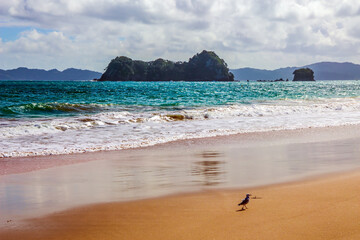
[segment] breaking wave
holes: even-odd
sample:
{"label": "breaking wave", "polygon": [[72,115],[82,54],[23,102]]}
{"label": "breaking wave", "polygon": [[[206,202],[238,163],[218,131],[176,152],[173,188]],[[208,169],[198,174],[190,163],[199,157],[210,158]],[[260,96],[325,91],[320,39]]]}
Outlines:
{"label": "breaking wave", "polygon": [[35,105],[29,104],[19,107],[33,111],[56,111],[81,113],[73,116],[46,118],[24,119],[2,119],[0,126],[0,157],[26,156],[88,152],[103,150],[113,150],[147,146],[176,140],[253,132],[343,125],[352,124],[360,124],[360,98],[334,98],[332,99],[300,100],[285,99],[270,101],[265,101],[249,104],[237,104],[207,107],[201,107],[188,109],[164,110],[160,108],[147,111],[127,111],[109,106],[94,104],[64,104],[60,103]]}
{"label": "breaking wave", "polygon": [[78,104],[64,103],[60,103],[54,102],[56,103],[33,103],[17,105],[13,105],[0,108],[0,116],[7,117],[19,117],[25,115],[28,117],[36,116],[57,115],[83,113],[93,113],[97,112],[104,111],[111,109],[111,104],[104,105],[98,104]]}

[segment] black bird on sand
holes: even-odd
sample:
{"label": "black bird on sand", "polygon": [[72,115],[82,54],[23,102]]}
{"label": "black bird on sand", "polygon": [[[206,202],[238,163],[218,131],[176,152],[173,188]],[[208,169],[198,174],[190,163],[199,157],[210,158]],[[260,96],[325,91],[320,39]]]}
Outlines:
{"label": "black bird on sand", "polygon": [[245,198],[237,205],[240,206],[242,205],[243,206],[241,210],[247,209],[247,206],[245,206],[249,203],[251,194],[246,194],[246,198]]}

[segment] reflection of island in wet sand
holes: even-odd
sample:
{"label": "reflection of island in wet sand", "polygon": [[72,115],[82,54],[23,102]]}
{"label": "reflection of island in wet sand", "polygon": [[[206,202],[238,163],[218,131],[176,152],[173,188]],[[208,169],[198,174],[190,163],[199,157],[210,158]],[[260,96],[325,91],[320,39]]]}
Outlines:
{"label": "reflection of island in wet sand", "polygon": [[225,181],[225,174],[226,172],[224,168],[225,163],[226,163],[222,157],[224,154],[219,152],[213,151],[205,151],[200,154],[195,155],[200,158],[204,158],[200,161],[196,161],[193,165],[191,173],[195,176],[199,176],[201,178],[200,181],[206,186],[217,185]]}

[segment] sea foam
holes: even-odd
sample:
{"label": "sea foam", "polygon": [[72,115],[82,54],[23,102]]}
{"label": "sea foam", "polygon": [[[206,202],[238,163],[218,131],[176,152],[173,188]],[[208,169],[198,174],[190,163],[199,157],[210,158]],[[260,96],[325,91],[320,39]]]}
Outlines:
{"label": "sea foam", "polygon": [[104,150],[116,150],[148,146],[177,140],[245,133],[318,127],[335,126],[353,124],[360,124],[360,98],[335,98],[325,99],[303,100],[286,99],[254,102],[250,104],[237,104],[207,107],[201,107],[179,110],[167,111],[163,110],[141,111],[112,111],[56,118],[16,119],[2,119],[0,127],[0,157],[32,156],[89,152]]}

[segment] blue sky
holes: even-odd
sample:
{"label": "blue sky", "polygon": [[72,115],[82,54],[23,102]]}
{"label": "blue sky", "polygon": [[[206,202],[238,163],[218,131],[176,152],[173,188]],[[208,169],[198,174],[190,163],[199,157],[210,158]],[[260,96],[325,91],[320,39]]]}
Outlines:
{"label": "blue sky", "polygon": [[289,66],[301,66],[321,61],[353,62],[360,63],[358,59],[360,51],[360,2],[355,0],[251,0],[170,0],[166,1],[160,0],[76,0],[13,0],[15,1],[0,1],[0,69],[10,69],[22,66],[32,68],[57,69],[61,70],[71,67],[94,70],[102,72],[112,58],[123,55],[134,59],[151,60],[161,58],[177,61],[185,61],[195,54],[205,49],[214,51],[227,62],[230,68],[251,67],[270,69]]}
{"label": "blue sky", "polygon": [[4,27],[0,27],[0,38],[1,38],[3,42],[15,41],[15,40],[20,38],[23,32],[26,32],[34,30],[41,33],[46,34],[54,30],[51,30],[41,29],[28,26],[6,26]]}

